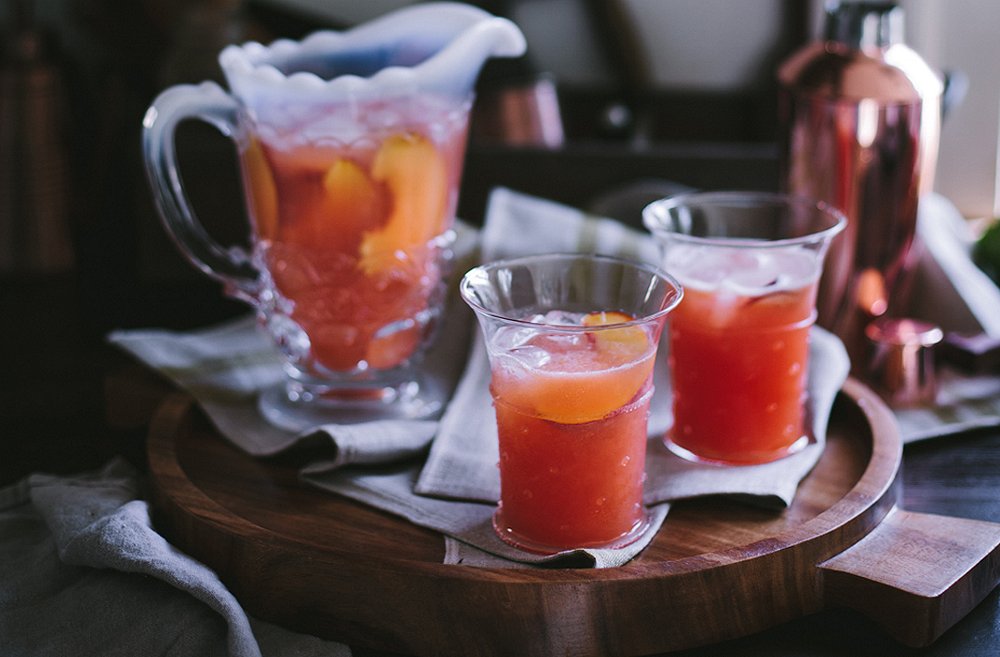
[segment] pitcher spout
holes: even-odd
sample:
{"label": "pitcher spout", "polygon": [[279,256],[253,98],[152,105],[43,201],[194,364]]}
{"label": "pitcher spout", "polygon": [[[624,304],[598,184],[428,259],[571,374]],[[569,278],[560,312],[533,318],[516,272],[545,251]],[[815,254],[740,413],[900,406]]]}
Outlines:
{"label": "pitcher spout", "polygon": [[511,20],[495,16],[477,8],[456,3],[431,3],[424,5],[419,5],[399,13],[412,13],[412,18],[407,19],[412,29],[417,23],[425,23],[429,32],[435,31],[441,44],[439,51],[420,65],[421,86],[425,89],[452,95],[466,94],[471,90],[481,69],[488,59],[495,57],[513,58],[523,55],[526,50],[526,40],[520,29]]}
{"label": "pitcher spout", "polygon": [[491,57],[518,57],[526,51],[526,41],[520,29],[512,22],[472,6],[451,2],[436,2],[406,7],[346,31],[319,31],[298,42],[283,39],[266,46],[254,42],[227,47],[220,55],[220,64],[233,91],[252,107],[294,97],[298,102],[311,97],[326,99],[393,96],[426,92],[457,99],[467,98],[484,63]]}

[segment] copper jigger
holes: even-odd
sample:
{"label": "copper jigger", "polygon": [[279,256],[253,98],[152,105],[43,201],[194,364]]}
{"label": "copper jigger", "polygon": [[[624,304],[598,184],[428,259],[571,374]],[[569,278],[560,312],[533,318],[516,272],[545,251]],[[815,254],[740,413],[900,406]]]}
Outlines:
{"label": "copper jigger", "polygon": [[932,403],[936,400],[938,389],[935,358],[935,348],[943,338],[943,331],[935,324],[908,318],[882,318],[867,325],[866,334],[872,349],[868,374],[873,386],[891,406],[900,407],[917,406]]}

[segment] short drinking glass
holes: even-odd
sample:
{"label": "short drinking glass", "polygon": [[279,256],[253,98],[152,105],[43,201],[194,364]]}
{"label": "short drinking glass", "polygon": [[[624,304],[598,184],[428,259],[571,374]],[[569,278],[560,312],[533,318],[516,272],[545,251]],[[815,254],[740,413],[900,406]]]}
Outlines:
{"label": "short drinking glass", "polygon": [[461,293],[480,321],[492,372],[491,383],[499,436],[501,496],[493,524],[500,538],[521,549],[543,553],[583,547],[620,547],[637,540],[648,525],[643,499],[648,416],[655,354],[666,317],[683,296],[677,281],[653,267],[605,256],[553,254],[495,262],[474,268],[462,278]]}
{"label": "short drinking glass", "polygon": [[685,287],[685,297],[672,317],[669,341],[674,423],[665,440],[668,448],[687,459],[728,464],[752,464],[772,461],[798,451],[809,442],[805,405],[809,332],[816,319],[816,291],[825,252],[831,239],[846,226],[842,213],[824,204],[789,196],[752,192],[688,193],[654,202],[644,210],[644,222],[661,246],[662,266],[678,278]]}

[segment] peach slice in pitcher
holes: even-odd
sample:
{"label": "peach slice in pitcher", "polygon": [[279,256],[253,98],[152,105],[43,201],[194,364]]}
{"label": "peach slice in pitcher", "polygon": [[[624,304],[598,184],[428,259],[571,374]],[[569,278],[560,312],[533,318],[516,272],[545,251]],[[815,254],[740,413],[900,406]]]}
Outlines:
{"label": "peach slice in pitcher", "polygon": [[389,214],[390,201],[385,186],[374,181],[362,166],[350,159],[338,158],[327,169],[324,174],[308,187],[297,190],[296,198],[288,200],[300,207],[292,220],[283,227],[283,239],[308,247],[314,246],[346,253],[354,253],[360,246],[364,232],[384,224]]}
{"label": "peach slice in pitcher", "polygon": [[360,239],[361,234],[385,223],[390,207],[390,199],[384,186],[374,181],[364,169],[352,160],[338,159],[324,176],[323,185],[326,192],[326,209],[332,221],[327,224],[328,229]]}
{"label": "peach slice in pitcher", "polygon": [[383,369],[394,367],[402,363],[414,353],[422,336],[419,326],[414,325],[383,335],[376,333],[369,345],[366,354],[366,360],[370,366]]}
{"label": "peach slice in pitcher", "polygon": [[245,171],[245,178],[248,182],[247,194],[251,212],[255,220],[258,233],[261,239],[274,239],[277,233],[278,223],[278,197],[276,184],[264,149],[258,140],[252,138],[243,154],[242,160]]}
{"label": "peach slice in pitcher", "polygon": [[396,134],[385,140],[375,157],[371,171],[374,180],[387,186],[392,198],[391,213],[386,225],[365,234],[360,247],[361,267],[368,274],[377,273],[392,265],[394,252],[427,243],[444,229],[448,200],[448,174],[445,160],[431,141],[418,133]]}

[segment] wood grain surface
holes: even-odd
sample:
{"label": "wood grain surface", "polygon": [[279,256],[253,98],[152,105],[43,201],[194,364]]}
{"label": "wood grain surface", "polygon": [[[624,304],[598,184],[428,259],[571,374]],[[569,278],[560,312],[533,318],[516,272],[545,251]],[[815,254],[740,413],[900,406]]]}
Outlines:
{"label": "wood grain surface", "polygon": [[827,449],[812,473],[804,480],[792,506],[778,513],[723,499],[701,499],[676,504],[652,544],[625,567],[599,570],[466,567],[442,564],[444,545],[441,535],[344,498],[300,485],[296,470],[309,454],[264,461],[250,458],[219,437],[186,396],[173,394],[161,405],[150,429],[148,453],[158,524],[171,541],[214,568],[251,615],[360,647],[418,655],[646,655],[740,637],[829,607],[849,606],[868,614],[900,641],[919,646],[934,640],[997,585],[1000,524],[904,512],[897,508],[901,445],[891,414],[867,388],[849,379],[833,408]]}

